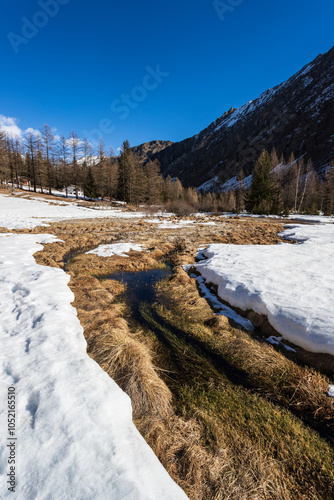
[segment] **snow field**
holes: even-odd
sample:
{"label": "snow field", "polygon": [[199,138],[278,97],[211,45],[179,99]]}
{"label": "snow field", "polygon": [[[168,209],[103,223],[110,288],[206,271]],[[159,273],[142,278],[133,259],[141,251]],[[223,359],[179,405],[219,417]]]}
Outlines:
{"label": "snow field", "polygon": [[207,258],[194,266],[207,283],[212,283],[218,286],[218,295],[232,306],[247,310],[251,310],[266,316],[276,331],[291,342],[309,351],[334,354],[334,226],[330,225],[289,226],[282,234],[286,239],[299,240],[298,244],[281,243],[273,246],[249,245],[241,246],[218,244],[209,245],[202,253]]}
{"label": "snow field", "polygon": [[0,227],[4,227],[8,229],[21,229],[26,228],[30,229],[39,226],[46,225],[51,222],[72,219],[114,218],[143,218],[145,214],[137,212],[125,212],[119,209],[110,210],[94,210],[75,205],[76,204],[63,202],[53,205],[49,205],[45,199],[39,199],[29,200],[24,198],[0,195]]}

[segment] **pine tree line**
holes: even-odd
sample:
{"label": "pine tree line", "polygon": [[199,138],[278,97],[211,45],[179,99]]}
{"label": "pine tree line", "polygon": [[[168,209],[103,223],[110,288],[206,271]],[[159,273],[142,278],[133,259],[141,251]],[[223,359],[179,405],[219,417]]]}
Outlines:
{"label": "pine tree line", "polygon": [[50,127],[46,124],[38,135],[31,132],[26,134],[24,140],[7,137],[0,131],[0,183],[21,187],[28,185],[31,191],[51,194],[54,190],[63,190],[66,198],[69,194],[69,188],[73,188],[77,198],[82,190],[87,199],[116,199],[135,205],[142,203],[157,205],[184,198],[185,192],[179,179],[163,178],[158,161],[149,161],[143,166],[136,158],[131,149],[128,141],[124,141],[120,156],[116,157],[112,149],[107,153],[104,143],[100,141],[96,152],[87,139],[82,140],[72,131],[69,137],[61,137],[56,140]]}
{"label": "pine tree line", "polygon": [[63,190],[67,197],[70,185],[78,197],[81,189],[87,199],[116,199],[135,205],[143,204],[154,205],[167,204],[168,209],[184,216],[196,210],[216,212],[241,212],[246,209],[249,213],[270,214],[285,214],[293,212],[312,214],[322,212],[326,214],[334,214],[334,160],[321,179],[314,169],[311,161],[305,162],[303,158],[296,160],[292,154],[287,162],[283,156],[279,159],[274,149],[271,154],[264,150],[257,161],[253,172],[251,186],[246,186],[242,169],[237,178],[236,188],[220,192],[201,192],[194,188],[184,188],[179,179],[163,178],[158,161],[149,161],[144,165],[139,162],[131,149],[128,140],[123,143],[120,155],[116,157],[112,148],[107,152],[101,139],[96,152],[87,139],[81,140],[73,130],[68,137],[55,137],[52,130],[48,125],[44,125],[39,134],[28,132],[23,139],[6,137],[0,130],[0,183],[19,186],[28,185],[31,190],[52,194],[52,190]]}

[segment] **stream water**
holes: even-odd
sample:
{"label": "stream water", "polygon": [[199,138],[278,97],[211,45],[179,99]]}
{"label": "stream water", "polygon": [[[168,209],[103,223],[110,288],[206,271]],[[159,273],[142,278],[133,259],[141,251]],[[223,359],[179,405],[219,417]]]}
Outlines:
{"label": "stream water", "polygon": [[115,273],[108,276],[104,276],[104,279],[110,279],[118,281],[125,284],[127,287],[126,291],[121,299],[125,297],[131,309],[133,319],[140,320],[139,308],[141,303],[145,302],[149,304],[153,303],[155,299],[155,285],[160,281],[172,275],[172,266],[167,263],[163,269],[150,269],[142,271],[132,272],[125,272]]}

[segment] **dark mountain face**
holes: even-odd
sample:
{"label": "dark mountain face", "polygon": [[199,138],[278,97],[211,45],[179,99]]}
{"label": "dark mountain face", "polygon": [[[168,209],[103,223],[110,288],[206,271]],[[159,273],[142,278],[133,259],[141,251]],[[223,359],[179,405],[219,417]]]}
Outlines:
{"label": "dark mountain face", "polygon": [[150,159],[151,159],[153,155],[159,152],[174,143],[170,141],[160,141],[156,140],[154,141],[148,142],[135,147],[131,148],[137,159],[141,162],[145,162]]}
{"label": "dark mountain face", "polygon": [[287,81],[265,92],[258,98],[237,109],[231,109],[196,136],[171,145],[152,155],[152,159],[156,158],[160,161],[163,174],[180,178],[184,185],[200,187],[204,184],[206,189],[213,189],[220,186],[233,177],[243,168],[246,176],[251,173],[256,160],[264,148],[270,150],[275,146],[278,158],[282,153],[287,161],[292,151],[297,158],[303,156],[306,160],[312,158],[316,170],[320,172],[334,157],[334,46],[328,53],[319,55],[314,61],[306,66]]}

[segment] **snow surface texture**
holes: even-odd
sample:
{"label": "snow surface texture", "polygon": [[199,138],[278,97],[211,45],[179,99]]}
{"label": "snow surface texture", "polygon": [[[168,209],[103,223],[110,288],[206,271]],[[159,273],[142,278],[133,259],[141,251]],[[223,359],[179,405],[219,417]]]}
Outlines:
{"label": "snow surface texture", "polygon": [[289,341],[310,351],[334,354],[334,225],[291,226],[281,234],[287,239],[298,240],[299,244],[280,243],[274,246],[253,246],[249,245],[241,246],[218,244],[211,245],[201,252],[207,259],[196,264],[195,267],[207,283],[218,285],[218,295],[232,306],[247,310],[251,310],[266,316],[276,331]]}
{"label": "snow surface texture", "polygon": [[133,243],[129,242],[129,243],[122,242],[122,243],[100,245],[96,248],[86,253],[89,254],[95,254],[102,257],[109,257],[113,255],[116,255],[124,257],[129,257],[126,254],[132,250],[137,251],[143,251],[144,249],[143,245]]}
{"label": "snow surface texture", "polygon": [[[18,500],[110,500],[187,499],[186,495],[171,479],[133,424],[130,399],[117,385],[86,353],[86,342],[74,308],[69,304],[75,299],[67,284],[70,278],[62,270],[37,265],[32,255],[43,247],[35,242],[45,243],[55,241],[51,235],[31,235],[1,234],[0,239],[0,344],[0,429],[0,478],[1,498],[14,498]],[[16,418],[18,462],[16,466],[17,483],[15,493],[8,491],[7,476],[9,472],[7,438],[7,389],[10,385],[15,387],[17,406]]]}
{"label": "snow surface texture", "polygon": [[66,205],[49,205],[45,199],[39,199],[29,200],[22,198],[4,195],[0,195],[0,227],[4,227],[11,229],[33,228],[37,226],[41,226],[46,225],[50,222],[71,219],[79,219],[100,218],[109,217],[113,218],[117,217],[132,218],[144,217],[144,213],[123,212],[117,209],[111,210],[100,210],[98,211],[78,206],[72,203],[66,203]]}

